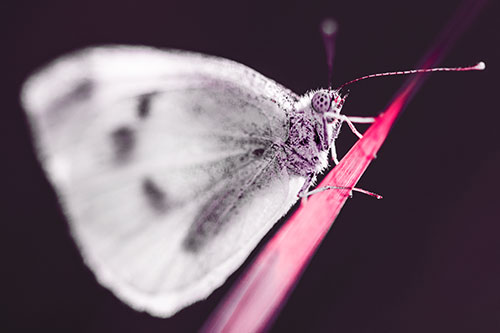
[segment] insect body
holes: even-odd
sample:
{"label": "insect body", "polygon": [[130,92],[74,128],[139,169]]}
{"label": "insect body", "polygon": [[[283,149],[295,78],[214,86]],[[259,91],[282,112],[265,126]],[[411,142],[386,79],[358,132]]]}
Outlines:
{"label": "insect body", "polygon": [[294,111],[289,116],[289,129],[288,138],[283,147],[286,153],[285,163],[290,173],[296,174],[306,178],[305,182],[298,195],[303,196],[307,191],[313,182],[317,174],[325,169],[328,165],[328,154],[330,147],[334,147],[334,141],[337,137],[342,123],[340,119],[336,118],[328,118],[327,115],[332,114],[340,115],[340,111],[344,100],[340,96],[337,91],[320,90],[315,92],[312,92],[301,98]]}
{"label": "insect body", "polygon": [[267,231],[309,188],[316,174],[328,165],[327,156],[340,123],[339,119],[327,119],[328,110],[340,111],[338,92],[323,91],[331,100],[331,107],[310,105],[314,92],[301,98],[273,81],[242,65],[228,60],[180,51],[165,51],[144,47],[111,46],[88,49],[60,58],[28,80],[21,96],[35,135],[35,141],[41,162],[56,191],[69,223],[72,234],[85,260],[99,281],[132,307],[160,316],[169,316],[186,306],[207,296],[239,266]]}

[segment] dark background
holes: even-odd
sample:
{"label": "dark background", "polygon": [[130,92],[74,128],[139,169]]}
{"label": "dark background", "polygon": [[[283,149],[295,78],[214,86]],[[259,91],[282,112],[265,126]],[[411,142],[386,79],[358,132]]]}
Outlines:
{"label": "dark background", "polygon": [[[335,85],[372,72],[413,68],[456,9],[460,1],[346,1],[304,2],[230,1],[61,1],[2,3],[6,36],[2,53],[9,57],[1,73],[7,84],[3,89],[1,118],[2,180],[2,232],[1,319],[2,331],[75,332],[188,332],[197,330],[242,272],[241,268],[206,300],[185,309],[170,319],[159,319],[130,309],[98,284],[80,257],[50,187],[37,162],[18,97],[20,85],[32,71],[60,54],[93,44],[114,43],[141,44],[196,51],[232,59],[249,66],[300,94],[326,84],[327,71],[318,24],[324,16],[334,16],[340,24],[334,68]],[[361,180],[359,186],[385,195],[381,202],[360,194],[349,200],[271,330],[277,332],[500,332],[500,144],[498,104],[499,16],[498,3],[490,3],[441,63],[448,66],[471,65],[482,59],[488,64],[485,72],[435,74],[430,77],[403,114],[375,160]],[[406,78],[396,77],[365,81],[351,87],[351,94],[343,110],[346,115],[376,115],[385,106]],[[341,157],[356,140],[346,128],[337,141]]]}

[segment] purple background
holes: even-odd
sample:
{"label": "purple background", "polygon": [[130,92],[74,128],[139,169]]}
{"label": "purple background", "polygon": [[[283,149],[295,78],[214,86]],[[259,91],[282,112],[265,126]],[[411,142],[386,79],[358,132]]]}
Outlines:
{"label": "purple background", "polygon": [[[183,310],[173,318],[161,320],[130,309],[98,284],[80,257],[56,202],[55,195],[36,161],[18,96],[21,83],[33,70],[62,53],[93,44],[114,43],[142,44],[189,50],[226,57],[247,65],[299,93],[325,85],[327,74],[318,23],[325,16],[334,16],[340,24],[334,68],[334,83],[338,84],[359,76],[380,71],[409,69],[415,65],[457,7],[458,1],[341,1],[307,2],[227,1],[216,5],[209,1],[59,1],[18,1],[3,8],[8,35],[2,52],[11,58],[1,72],[8,83],[3,90],[1,119],[2,189],[2,245],[2,285],[0,325],[11,331],[92,332],[176,332],[197,330],[243,270],[239,270],[207,300]],[[435,74],[430,77],[400,119],[374,162],[359,183],[360,187],[384,194],[382,202],[357,194],[346,205],[272,328],[274,332],[308,331],[323,332],[500,332],[500,141],[498,105],[499,17],[498,3],[489,5],[441,63],[448,66],[471,65],[482,59],[488,64],[486,72]],[[351,94],[343,110],[348,115],[377,115],[406,78],[395,77],[365,81],[351,87]],[[355,137],[345,128],[337,144],[341,157],[355,141]]]}

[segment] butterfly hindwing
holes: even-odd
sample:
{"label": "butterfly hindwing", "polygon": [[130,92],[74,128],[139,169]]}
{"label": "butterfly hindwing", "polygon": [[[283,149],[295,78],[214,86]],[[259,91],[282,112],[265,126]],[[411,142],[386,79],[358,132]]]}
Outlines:
{"label": "butterfly hindwing", "polygon": [[304,180],[287,173],[281,153],[276,144],[287,139],[288,113],[297,99],[294,94],[245,66],[223,59],[176,51],[162,51],[151,48],[114,46],[88,49],[62,58],[29,80],[23,92],[23,102],[29,114],[42,164],[54,186],[68,218],[72,233],[86,261],[101,282],[134,308],[146,310],[154,315],[167,316],[196,301],[206,297],[240,265],[267,231],[292,205]]}

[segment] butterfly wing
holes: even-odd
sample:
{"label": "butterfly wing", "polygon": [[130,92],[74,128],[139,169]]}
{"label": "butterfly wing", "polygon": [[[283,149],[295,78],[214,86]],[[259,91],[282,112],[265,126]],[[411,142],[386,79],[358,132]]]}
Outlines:
{"label": "butterfly wing", "polygon": [[241,264],[263,236],[296,200],[304,179],[287,173],[279,144],[287,139],[287,116],[298,99],[293,93],[243,65],[224,59],[177,51],[164,51],[151,48],[115,46],[92,48],[61,58],[28,80],[21,96],[32,125],[40,159],[57,193],[85,262],[94,272],[99,281],[132,307],[160,316],[169,316],[195,301],[205,298]]}

